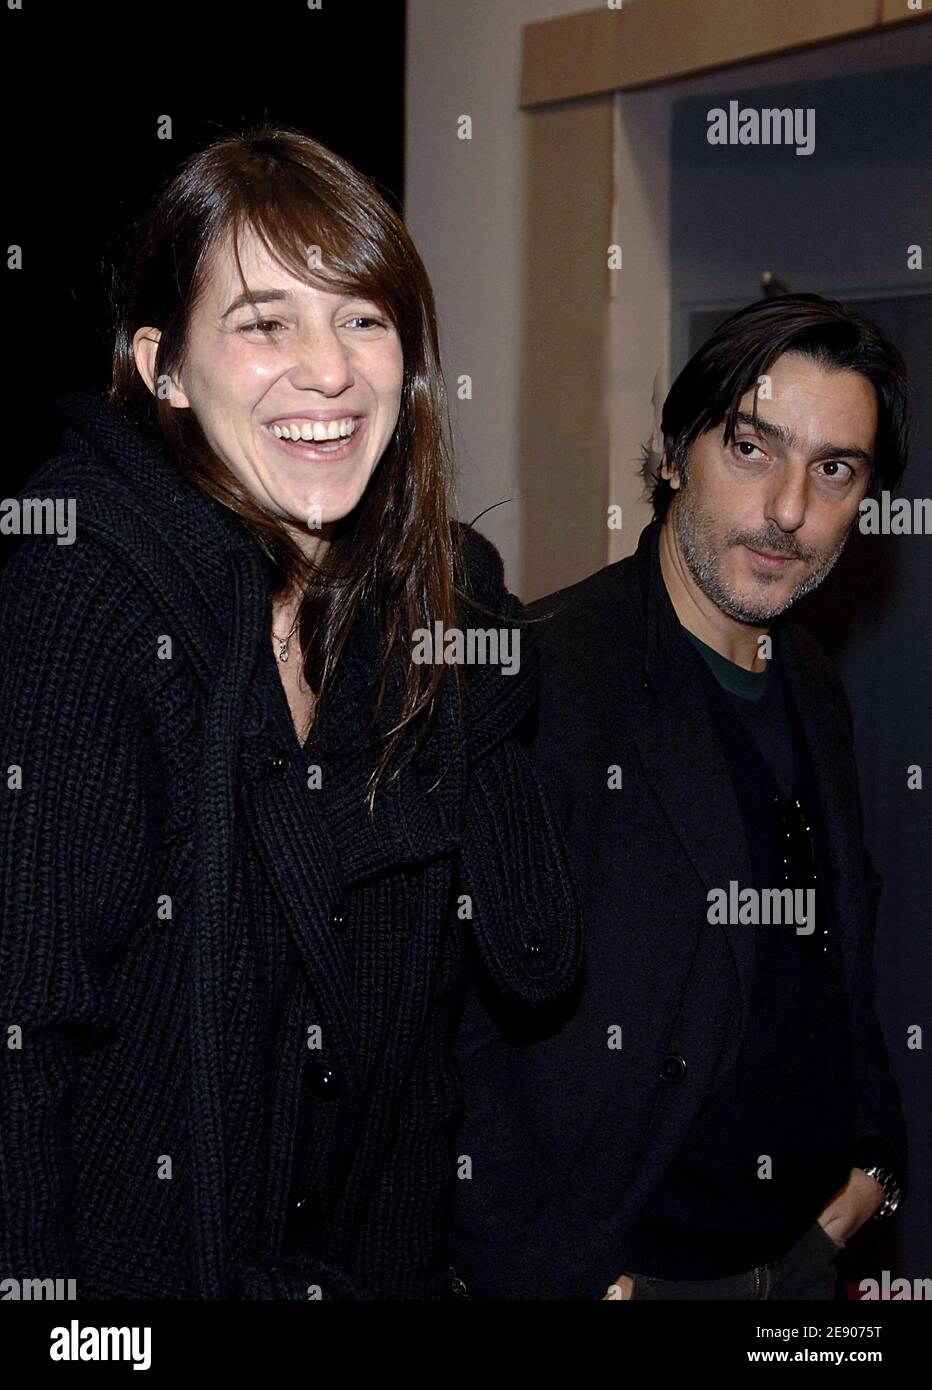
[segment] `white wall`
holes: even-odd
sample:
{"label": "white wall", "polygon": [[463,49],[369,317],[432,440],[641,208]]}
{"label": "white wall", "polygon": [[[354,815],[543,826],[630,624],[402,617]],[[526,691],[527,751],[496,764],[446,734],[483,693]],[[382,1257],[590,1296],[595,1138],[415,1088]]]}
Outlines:
{"label": "white wall", "polygon": [[[524,115],[518,108],[522,25],[538,20],[598,8],[597,0],[408,0],[406,151],[406,221],[430,273],[438,303],[443,356],[457,446],[456,514],[469,521],[486,507],[508,497],[516,499],[482,518],[479,528],[496,543],[505,559],[507,581],[517,587],[520,501],[517,486],[518,357],[520,293],[521,132]],[[455,382],[462,373],[472,376],[472,401],[458,401]],[[457,139],[458,118],[465,113],[472,118],[472,140]]]}

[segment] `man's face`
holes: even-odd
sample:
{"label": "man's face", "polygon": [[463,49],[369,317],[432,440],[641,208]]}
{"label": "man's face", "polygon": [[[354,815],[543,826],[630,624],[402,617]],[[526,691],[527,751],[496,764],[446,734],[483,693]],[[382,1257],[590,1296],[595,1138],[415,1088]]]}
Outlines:
{"label": "man's face", "polygon": [[867,379],[851,370],[827,371],[803,355],[787,353],[769,369],[772,399],[758,398],[757,425],[753,423],[754,391],[742,397],[734,442],[723,444],[723,425],[701,435],[689,449],[685,482],[664,467],[676,492],[671,504],[671,518],[679,546],[693,579],[708,598],[733,619],[753,625],[769,621],[819,585],[838,560],[867,488],[877,428],[877,407],[874,389]]}

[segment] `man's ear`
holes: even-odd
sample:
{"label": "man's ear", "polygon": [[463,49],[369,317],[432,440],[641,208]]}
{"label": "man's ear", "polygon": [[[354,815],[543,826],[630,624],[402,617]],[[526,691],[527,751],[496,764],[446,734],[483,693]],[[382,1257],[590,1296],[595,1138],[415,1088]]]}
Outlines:
{"label": "man's ear", "polygon": [[668,482],[672,490],[677,491],[681,485],[681,478],[680,471],[677,465],[671,461],[668,454],[664,453],[661,462],[659,472],[661,477]]}
{"label": "man's ear", "polygon": [[168,400],[174,408],[188,408],[190,403],[179,382],[173,378],[163,376],[156,381],[155,373],[157,352],[161,334],[159,330],[150,326],[139,328],[133,337],[133,349],[135,365],[146,386],[155,397]]}

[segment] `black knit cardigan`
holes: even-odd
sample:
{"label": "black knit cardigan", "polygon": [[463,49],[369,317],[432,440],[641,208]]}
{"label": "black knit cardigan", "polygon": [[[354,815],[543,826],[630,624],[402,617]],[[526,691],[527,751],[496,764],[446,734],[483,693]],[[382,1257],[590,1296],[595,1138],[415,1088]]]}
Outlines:
{"label": "black knit cardigan", "polygon": [[[579,972],[580,932],[575,891],[541,788],[513,730],[535,700],[536,652],[532,630],[522,629],[520,672],[471,665],[461,733],[450,672],[435,732],[397,784],[379,786],[373,832],[364,801],[375,745],[363,736],[373,707],[378,641],[366,617],[356,623],[305,748],[296,739],[270,644],[272,570],[259,545],[233,513],[183,480],[152,439],[94,395],[80,392],[59,401],[63,447],[19,495],[75,500],[78,539],[70,546],[49,535],[23,537],[0,577],[2,796],[0,978],[0,1278],[75,1278],[79,1299],[448,1299],[457,1282],[445,1259],[444,1225],[458,1164],[452,1143],[462,1099],[450,1041],[470,934],[494,989],[533,1006],[562,996]],[[459,585],[498,611],[517,615],[496,549],[469,527]],[[463,607],[461,626],[502,625]]]}

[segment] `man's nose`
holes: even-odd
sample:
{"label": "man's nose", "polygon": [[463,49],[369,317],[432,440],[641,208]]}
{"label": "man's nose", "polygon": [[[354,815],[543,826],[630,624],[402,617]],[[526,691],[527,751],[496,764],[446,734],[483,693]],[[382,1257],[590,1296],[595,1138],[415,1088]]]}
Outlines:
{"label": "man's nose", "polygon": [[765,506],[765,517],[787,533],[793,533],[801,527],[805,518],[809,484],[808,472],[804,464],[787,463],[775,478]]}

